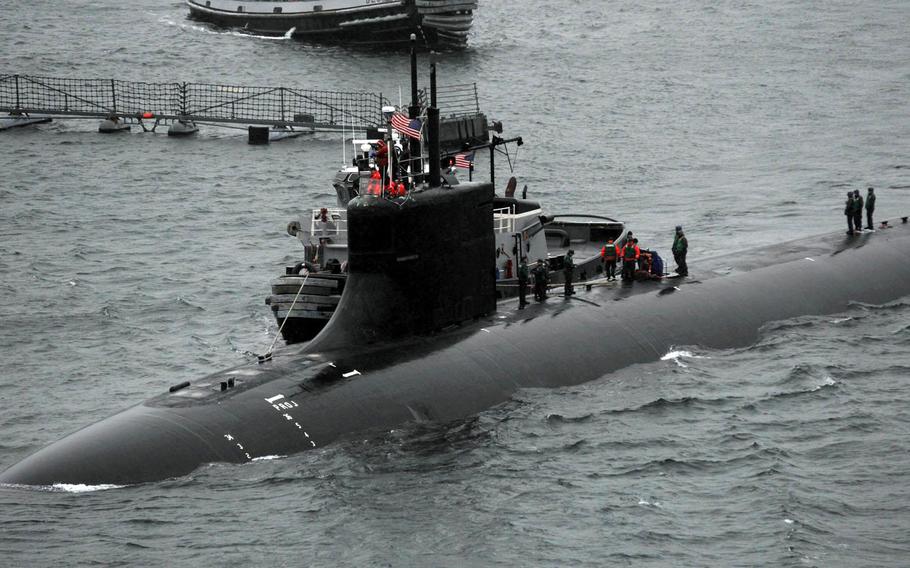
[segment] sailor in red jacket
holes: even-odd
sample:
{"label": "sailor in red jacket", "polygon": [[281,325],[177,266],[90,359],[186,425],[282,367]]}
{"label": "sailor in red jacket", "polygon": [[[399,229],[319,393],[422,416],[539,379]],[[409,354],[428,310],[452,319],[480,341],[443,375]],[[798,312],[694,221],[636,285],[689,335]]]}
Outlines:
{"label": "sailor in red jacket", "polygon": [[622,250],[623,269],[622,270],[622,279],[625,280],[632,281],[634,277],[637,262],[640,257],[640,250],[637,244],[637,239],[631,239],[633,240],[628,240]]}
{"label": "sailor in red jacket", "polygon": [[616,281],[616,263],[621,254],[621,250],[619,246],[614,243],[613,239],[608,239],[607,244],[601,249],[601,254],[604,264],[604,271],[608,281]]}

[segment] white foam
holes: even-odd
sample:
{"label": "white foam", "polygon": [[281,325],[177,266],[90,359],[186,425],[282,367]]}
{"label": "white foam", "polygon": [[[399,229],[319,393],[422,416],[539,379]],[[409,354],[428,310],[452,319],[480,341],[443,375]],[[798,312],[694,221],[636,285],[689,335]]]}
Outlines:
{"label": "white foam", "polygon": [[125,485],[105,484],[96,485],[76,484],[70,484],[58,483],[51,486],[54,491],[59,491],[71,493],[81,493],[123,488]]}
{"label": "white foam", "polygon": [[681,361],[682,358],[697,359],[703,359],[709,357],[699,356],[695,355],[688,351],[680,350],[675,350],[669,352],[662,357],[661,356],[661,361],[673,360],[679,367],[687,368],[687,365]]}
{"label": "white foam", "polygon": [[691,356],[691,353],[686,351],[671,351],[664,355],[661,359],[662,361],[672,359],[676,359],[680,357],[687,356]]}
{"label": "white foam", "polygon": [[791,519],[784,519],[784,522],[787,524],[794,524],[795,521]]}
{"label": "white foam", "polygon": [[267,455],[265,456],[256,457],[250,460],[254,462],[263,461],[269,461],[273,460],[282,459],[287,456],[281,455]]}
{"label": "white foam", "polygon": [[836,380],[829,376],[826,376],[822,384],[818,385],[811,389],[811,392],[814,392],[828,386],[832,386],[837,384]]}
{"label": "white foam", "polygon": [[228,35],[237,37],[252,38],[267,40],[273,40],[284,41],[292,38],[292,35],[296,29],[295,27],[290,29],[282,36],[276,36],[260,35],[233,30],[216,30],[203,26],[190,24],[185,22],[177,22],[165,16],[159,19],[160,22],[186,30],[190,30],[215,35]]}

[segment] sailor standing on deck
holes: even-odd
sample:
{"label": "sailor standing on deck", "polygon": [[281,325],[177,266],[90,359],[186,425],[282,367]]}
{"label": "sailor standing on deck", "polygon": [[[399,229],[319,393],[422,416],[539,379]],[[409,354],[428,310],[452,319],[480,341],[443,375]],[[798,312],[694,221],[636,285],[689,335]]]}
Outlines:
{"label": "sailor standing on deck", "polygon": [[844,213],[847,218],[847,227],[848,225],[847,234],[851,236],[854,232],[853,221],[854,201],[853,196],[853,191],[847,191],[847,199],[845,205]]}
{"label": "sailor standing on deck", "polygon": [[564,261],[564,296],[568,297],[574,294],[573,282],[574,272],[574,250],[570,249],[565,256]]}
{"label": "sailor standing on deck", "polygon": [[534,278],[534,294],[535,298],[539,303],[545,300],[547,296],[546,291],[548,276],[548,271],[542,259],[538,259],[535,267],[532,271]]}
{"label": "sailor standing on deck", "polygon": [[864,201],[860,194],[859,190],[854,190],[854,218],[853,222],[855,230],[858,232],[862,232],[862,216]]}
{"label": "sailor standing on deck", "polygon": [[622,268],[622,279],[625,281],[632,281],[634,276],[637,261],[640,257],[640,250],[635,241],[637,239],[631,239],[627,238],[626,242],[622,250],[623,267]]}
{"label": "sailor standing on deck", "polygon": [[527,259],[523,257],[520,262],[518,270],[519,303],[519,309],[523,309],[527,305],[526,296],[529,278],[529,270],[527,264]]}
{"label": "sailor standing on deck", "polygon": [[681,276],[688,276],[688,271],[686,258],[688,247],[688,242],[681,225],[676,225],[674,240],[672,247],[673,254],[677,265],[677,273]]}
{"label": "sailor standing on deck", "polygon": [[865,204],[867,220],[867,229],[874,230],[873,219],[873,214],[875,206],[875,201],[876,197],[874,193],[874,189],[869,186]]}
{"label": "sailor standing on deck", "polygon": [[620,255],[620,248],[614,243],[613,239],[608,239],[607,244],[601,249],[601,256],[605,264],[604,271],[609,282],[611,280],[616,281],[616,265],[617,259]]}

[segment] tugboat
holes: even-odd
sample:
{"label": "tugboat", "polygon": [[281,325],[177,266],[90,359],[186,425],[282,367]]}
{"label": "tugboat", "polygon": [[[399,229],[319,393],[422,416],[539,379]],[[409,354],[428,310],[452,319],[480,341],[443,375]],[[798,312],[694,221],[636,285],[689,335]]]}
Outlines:
{"label": "tugboat", "polygon": [[473,13],[477,8],[477,0],[196,0],[187,0],[190,18],[226,27],[239,28],[251,34],[288,36],[307,41],[323,43],[338,43],[349,46],[405,46],[411,34],[415,34],[427,48],[462,48],[466,46],[468,34],[473,21]]}

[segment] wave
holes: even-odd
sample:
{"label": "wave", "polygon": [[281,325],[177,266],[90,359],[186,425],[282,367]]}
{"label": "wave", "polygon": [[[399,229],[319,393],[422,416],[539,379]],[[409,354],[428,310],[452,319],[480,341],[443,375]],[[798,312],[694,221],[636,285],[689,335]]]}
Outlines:
{"label": "wave", "polygon": [[82,493],[111,490],[112,489],[118,489],[127,487],[126,485],[104,484],[96,485],[56,483],[58,484],[40,486],[34,485],[10,484],[0,484],[1,487],[34,491],[76,493]]}
{"label": "wave", "polygon": [[284,41],[291,40],[296,27],[292,27],[282,36],[261,35],[250,32],[245,32],[241,30],[231,29],[215,29],[207,26],[182,22],[177,22],[167,16],[163,16],[158,21],[162,23],[179,28],[184,31],[190,31],[215,35],[223,35],[246,38],[252,38],[271,41]]}
{"label": "wave", "polygon": [[710,357],[694,355],[692,352],[684,350],[672,350],[660,358],[661,361],[673,360],[678,366],[685,368],[689,367],[680,360],[684,358],[695,359],[709,359]]}
{"label": "wave", "polygon": [[679,408],[697,408],[713,406],[722,406],[734,401],[741,400],[741,397],[736,396],[732,396],[716,398],[703,398],[692,396],[686,396],[678,398],[659,398],[636,407],[609,410],[604,413],[609,414],[621,414],[641,412],[662,412],[668,410]]}
{"label": "wave", "polygon": [[809,363],[796,363],[790,370],[787,375],[773,384],[782,385],[810,382],[819,385],[829,384],[833,379],[825,370],[817,365]]}
{"label": "wave", "polygon": [[569,417],[556,413],[551,413],[546,416],[547,422],[552,424],[571,423],[584,423],[588,422],[593,418],[593,414],[586,414],[575,417]]}
{"label": "wave", "polygon": [[256,457],[252,459],[253,462],[270,461],[282,459],[287,456],[281,455],[268,455]]}
{"label": "wave", "polygon": [[727,459],[694,459],[684,460],[668,457],[652,460],[614,474],[606,474],[611,477],[646,474],[701,474],[721,470],[726,471],[732,468],[738,468],[755,464],[764,466],[751,475],[758,476],[783,473],[782,465],[788,465],[788,459],[792,456],[786,449],[775,447],[761,447],[756,442],[749,446],[750,451],[742,455],[737,455]]}
{"label": "wave", "polygon": [[839,383],[832,376],[825,376],[820,382],[807,387],[803,389],[799,389],[791,391],[774,392],[768,393],[762,397],[755,400],[743,407],[750,407],[755,408],[755,405],[771,401],[794,398],[812,394],[823,390],[834,389],[838,388]]}
{"label": "wave", "polygon": [[205,308],[203,306],[195,304],[188,300],[182,297],[177,297],[176,302],[179,306],[184,306],[192,308],[198,311],[205,311]]}

